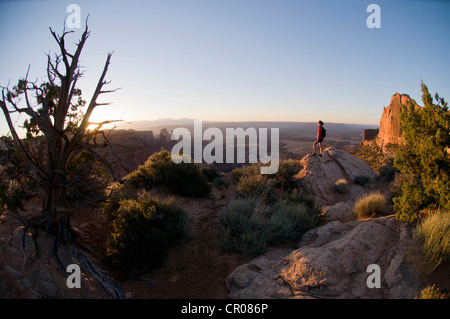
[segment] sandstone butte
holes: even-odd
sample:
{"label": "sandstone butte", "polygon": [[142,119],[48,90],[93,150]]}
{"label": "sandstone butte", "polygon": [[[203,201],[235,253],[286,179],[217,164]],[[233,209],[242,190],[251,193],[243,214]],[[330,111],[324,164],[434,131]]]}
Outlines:
{"label": "sandstone butte", "polygon": [[381,114],[379,129],[377,130],[364,130],[364,136],[363,141],[367,141],[375,139],[376,143],[381,147],[382,147],[388,144],[397,144],[402,142],[402,132],[400,126],[400,116],[402,108],[402,105],[408,105],[412,103],[416,109],[420,107],[408,94],[401,94],[397,92],[391,98],[390,104],[386,107],[383,107],[382,116]]}

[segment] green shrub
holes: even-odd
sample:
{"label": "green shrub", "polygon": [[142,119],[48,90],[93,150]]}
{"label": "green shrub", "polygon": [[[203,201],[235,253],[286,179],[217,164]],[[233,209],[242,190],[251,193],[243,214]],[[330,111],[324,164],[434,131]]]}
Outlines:
{"label": "green shrub", "polygon": [[234,181],[238,182],[238,194],[249,197],[260,197],[269,202],[274,202],[279,201],[293,192],[297,190],[297,185],[294,178],[299,169],[298,165],[298,161],[292,160],[282,160],[279,164],[279,170],[274,174],[262,175],[260,172],[261,164],[244,165],[243,167],[234,169],[231,174]]}
{"label": "green shrub", "polygon": [[137,200],[132,199],[126,200],[122,200],[112,223],[112,232],[107,243],[107,255],[114,264],[124,269],[141,269],[145,270],[161,264],[168,248],[172,245],[182,240],[188,234],[188,221],[187,214],[170,200],[166,202],[150,196],[147,192],[139,195]]}
{"label": "green shrub", "polygon": [[112,221],[115,217],[120,206],[120,202],[123,200],[136,199],[138,195],[135,189],[131,188],[124,184],[117,184],[112,187],[110,193],[107,199],[103,203],[102,212]]}
{"label": "green shrub", "polygon": [[414,180],[412,176],[408,174],[404,174],[400,172],[397,172],[394,177],[390,184],[390,191],[392,198],[401,196],[403,195],[402,188],[403,184],[407,182],[410,183],[414,183]]}
{"label": "green shrub", "polygon": [[265,197],[271,190],[273,186],[273,181],[265,175],[257,174],[259,175],[241,176],[239,181],[237,191],[241,194],[246,196],[255,197]]}
{"label": "green shrub", "polygon": [[165,183],[172,192],[178,195],[197,198],[202,197],[206,197],[212,192],[212,187],[209,183],[206,177],[201,172],[198,166],[192,163],[182,163],[178,164],[174,164],[175,166],[173,173],[170,177]]}
{"label": "green shrub", "polygon": [[287,203],[289,204],[278,204],[270,218],[271,228],[272,232],[271,237],[273,241],[279,241],[284,242],[293,240],[297,238],[306,231],[314,226],[317,218],[313,210],[308,209],[306,205]]}
{"label": "green shrub", "polygon": [[395,178],[396,173],[400,172],[399,171],[396,167],[392,166],[384,165],[386,166],[381,166],[378,170],[379,174],[385,178],[386,180],[391,181]]}
{"label": "green shrub", "polygon": [[288,160],[280,160],[279,165],[277,173],[270,175],[274,180],[274,186],[279,189],[281,189],[285,191],[289,191],[297,188],[296,182],[294,180],[294,176],[298,173],[300,169],[298,161],[290,159]]}
{"label": "green shrub", "polygon": [[258,219],[253,217],[256,206],[261,204],[261,202],[254,198],[239,198],[230,201],[219,213],[219,245],[222,249],[236,251],[240,253],[258,254],[264,252],[266,247],[266,239],[264,235],[265,233],[262,228],[263,224],[258,221]]}
{"label": "green shrub", "polygon": [[269,246],[276,243],[290,241],[298,238],[307,230],[315,225],[317,218],[316,212],[301,204],[285,203],[280,203],[270,206],[264,203],[261,199],[249,198],[239,198],[230,201],[219,214],[219,245],[222,249],[235,251],[240,253],[255,254],[260,254],[266,252]]}
{"label": "green shrub", "polygon": [[223,188],[227,188],[229,187],[229,183],[224,178],[220,177],[215,179],[214,178],[213,184],[217,189],[222,190]]}
{"label": "green shrub", "polygon": [[337,181],[336,182],[334,187],[337,192],[342,194],[346,192],[348,184],[346,180],[344,179],[340,179]]}
{"label": "green shrub", "polygon": [[149,189],[156,186],[166,186],[172,192],[178,195],[192,197],[207,197],[210,193],[212,188],[199,166],[193,163],[186,163],[182,162],[177,164],[172,161],[171,154],[167,151],[162,149],[161,151],[150,156],[147,160],[144,165],[139,166],[137,170],[127,175],[124,179],[130,186],[136,189],[140,188]]}
{"label": "green shrub", "polygon": [[403,195],[393,204],[399,218],[405,221],[413,221],[418,217],[417,212],[424,208],[443,209],[450,212],[450,155],[447,151],[450,141],[450,114],[447,102],[436,93],[433,99],[426,85],[421,83],[423,107],[416,107],[414,101],[403,106],[400,115],[400,126],[403,140],[396,153],[394,164],[402,173],[411,175],[419,181],[419,185],[409,184],[405,190],[402,186]]}
{"label": "green shrub", "polygon": [[386,208],[386,204],[384,196],[380,192],[368,194],[359,199],[356,203],[354,207],[354,212],[359,218],[363,218],[372,217],[384,213]]}
{"label": "green shrub", "polygon": [[422,258],[422,267],[426,273],[430,273],[436,269],[440,264],[448,260],[450,253],[450,213],[447,211],[442,211],[438,210],[424,218],[415,229],[413,235],[413,247],[420,252],[419,253]]}
{"label": "green shrub", "polygon": [[402,195],[394,198],[393,197],[394,209],[396,212],[396,218],[405,222],[412,222],[418,217],[421,210],[427,207],[430,203],[430,199],[426,195],[422,186],[420,183],[407,181],[403,183],[402,188],[401,186]]}
{"label": "green shrub", "polygon": [[23,209],[23,192],[18,188],[12,190],[8,182],[0,180],[0,212],[5,209],[7,209],[11,212],[17,213],[17,211]]}
{"label": "green shrub", "polygon": [[213,181],[221,176],[219,171],[215,167],[211,165],[212,166],[204,167],[201,170],[203,175],[207,178],[209,182],[213,182]]}

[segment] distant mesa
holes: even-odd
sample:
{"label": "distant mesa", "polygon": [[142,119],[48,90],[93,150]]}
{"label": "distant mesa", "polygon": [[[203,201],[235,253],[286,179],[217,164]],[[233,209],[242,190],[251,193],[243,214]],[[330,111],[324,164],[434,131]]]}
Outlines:
{"label": "distant mesa", "polygon": [[153,120],[146,120],[130,121],[117,124],[117,129],[133,129],[139,131],[151,130],[152,129],[164,127],[180,126],[187,125],[191,125],[194,123],[194,119],[184,118],[176,119],[166,118],[161,119]]}
{"label": "distant mesa", "polygon": [[162,128],[164,129],[161,129],[159,137],[161,143],[169,143],[171,140],[171,135],[166,128]]}
{"label": "distant mesa", "polygon": [[371,141],[377,138],[377,137],[379,133],[379,129],[364,129],[363,132],[363,141]]}

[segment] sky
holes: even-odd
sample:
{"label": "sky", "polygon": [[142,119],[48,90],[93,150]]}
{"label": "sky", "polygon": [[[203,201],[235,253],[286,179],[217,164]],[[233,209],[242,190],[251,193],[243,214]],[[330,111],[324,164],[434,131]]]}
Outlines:
{"label": "sky", "polygon": [[[106,80],[112,80],[107,89],[122,88],[114,93],[100,96],[99,102],[113,102],[108,106],[99,106],[91,116],[91,121],[112,120],[134,121],[167,118],[192,118],[207,121],[282,121],[351,123],[378,125],[383,107],[388,106],[392,95],[397,92],[408,94],[422,106],[420,85],[422,80],[431,92],[450,100],[450,1],[388,0],[328,0],[186,0],[112,1],[0,0],[0,38],[2,42],[0,53],[0,86],[13,86],[30,68],[29,79],[46,80],[46,54],[58,53],[58,47],[50,33],[49,26],[60,35],[72,12],[66,12],[71,3],[80,7],[81,28],[65,28],[75,32],[65,38],[69,48],[73,51],[83,31],[88,13],[88,24],[91,34],[86,43],[81,58],[84,74],[79,83],[84,98],[89,102],[109,52],[114,51]],[[374,12],[366,12],[371,3],[380,7],[380,28],[368,28],[367,19]],[[0,134],[7,134],[7,125],[0,113]],[[15,120],[18,126],[24,122],[23,117]]]}

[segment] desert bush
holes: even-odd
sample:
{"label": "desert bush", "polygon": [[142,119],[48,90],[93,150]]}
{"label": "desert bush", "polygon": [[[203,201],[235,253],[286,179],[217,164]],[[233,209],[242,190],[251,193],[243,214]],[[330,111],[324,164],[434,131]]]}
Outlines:
{"label": "desert bush", "polygon": [[277,241],[285,242],[293,240],[297,238],[306,231],[314,226],[317,219],[317,216],[314,211],[310,209],[306,206],[301,204],[294,204],[290,203],[286,204],[278,204],[274,211],[270,217],[271,231],[272,232],[271,237],[272,241]]}
{"label": "desert bush", "polygon": [[409,174],[404,174],[400,172],[396,172],[395,176],[391,182],[390,185],[390,191],[392,198],[401,196],[403,195],[402,188],[403,184],[409,182],[407,183],[412,183],[414,184],[415,179]]}
{"label": "desert bush", "polygon": [[107,243],[107,256],[114,264],[126,270],[133,269],[138,269],[145,270],[161,264],[168,248],[172,245],[184,239],[188,233],[188,218],[186,213],[179,207],[174,204],[172,200],[163,201],[155,197],[151,197],[147,192],[139,195],[137,199],[121,200],[120,206],[112,223],[112,232]]}
{"label": "desert bush", "polygon": [[263,198],[268,202],[274,202],[279,201],[284,197],[297,190],[297,186],[293,176],[298,172],[298,161],[292,160],[282,160],[279,164],[279,168],[276,174],[261,175],[260,170],[261,164],[244,165],[243,167],[234,169],[231,174],[234,181],[238,182],[238,194],[251,197],[259,197]]}
{"label": "desert bush", "polygon": [[211,166],[203,167],[201,170],[203,175],[207,178],[209,182],[213,182],[213,181],[221,176],[219,171],[214,166],[210,165]]}
{"label": "desert bush", "polygon": [[372,217],[385,212],[386,204],[384,196],[380,192],[368,194],[360,198],[355,204],[353,212],[360,218]]}
{"label": "desert bush", "polygon": [[433,286],[429,286],[425,287],[415,299],[445,299],[447,298],[447,294],[443,292],[440,291],[440,289],[435,287],[435,285],[431,285]]}
{"label": "desert bush", "polygon": [[260,200],[255,198],[239,198],[232,200],[220,211],[218,216],[219,220],[219,245],[222,249],[236,251],[242,253],[256,254],[264,252],[266,248],[266,241],[265,232],[263,228],[263,224],[257,218],[253,217],[256,206],[261,204]]}
{"label": "desert bush", "polygon": [[210,193],[212,188],[199,166],[193,163],[186,163],[182,162],[177,164],[172,161],[171,154],[163,149],[160,151],[150,156],[147,160],[144,165],[139,166],[137,170],[127,175],[124,179],[130,186],[136,189],[141,188],[150,189],[156,186],[165,186],[175,194],[183,196],[194,197],[207,197]]}
{"label": "desert bush", "polygon": [[344,179],[340,179],[336,181],[335,184],[334,188],[337,192],[342,194],[346,192],[348,185],[347,181]]}
{"label": "desert bush", "polygon": [[258,175],[241,176],[238,185],[237,191],[241,194],[246,196],[255,197],[261,196],[263,197],[270,192],[273,186],[273,181],[265,175],[257,174]]}
{"label": "desert bush", "polygon": [[222,249],[235,251],[240,253],[255,254],[260,254],[266,252],[269,246],[279,242],[285,242],[299,238],[305,231],[314,226],[317,219],[316,211],[310,209],[304,205],[300,204],[286,203],[280,203],[273,205],[267,205],[261,199],[249,198],[239,198],[230,201],[219,214],[219,245]]}
{"label": "desert bush", "polygon": [[423,219],[414,230],[413,237],[413,249],[419,252],[419,254],[422,258],[422,269],[427,273],[431,273],[442,263],[449,259],[450,253],[450,212],[438,210]]}
{"label": "desert bush", "polygon": [[275,184],[274,186],[280,189],[287,191],[298,188],[294,180],[294,176],[300,171],[299,162],[296,160],[289,159],[287,160],[280,160],[278,169],[277,173],[272,175],[274,180]]}
{"label": "desert bush", "polygon": [[363,143],[356,151],[354,155],[360,158],[364,161],[374,169],[378,169],[381,166],[385,159],[385,155],[381,147],[377,144],[375,140]]}
{"label": "desert bush", "polygon": [[370,178],[367,176],[361,175],[354,177],[354,183],[359,185],[363,185],[362,186],[366,184],[370,181]]}
{"label": "desert bush", "polygon": [[121,201],[125,200],[136,199],[138,198],[138,194],[136,190],[132,188],[125,184],[121,184],[117,183],[117,184],[111,186],[111,190],[109,195],[105,201],[103,202],[102,211],[111,221],[115,218],[118,209],[119,209]]}
{"label": "desert bush", "polygon": [[387,165],[386,165],[379,167],[378,171],[380,175],[381,176],[385,178],[386,180],[391,181],[395,178],[396,173],[400,172],[399,171],[396,167]]}
{"label": "desert bush", "polygon": [[224,188],[228,188],[229,186],[229,182],[224,179],[225,178],[219,177],[215,179],[214,178],[213,184],[217,189],[222,190]]}
{"label": "desert bush", "polygon": [[19,210],[23,209],[23,191],[18,188],[14,188],[9,185],[12,183],[9,183],[5,180],[0,179],[0,212],[7,208],[11,212],[16,212]]}
{"label": "desert bush", "polygon": [[260,164],[258,163],[259,164],[247,165],[243,165],[242,167],[233,169],[231,173],[231,175],[234,181],[237,182],[244,176],[245,177],[255,175],[260,175]]}
{"label": "desert bush", "polygon": [[421,183],[415,180],[413,181],[407,181],[402,184],[401,191],[401,196],[395,197],[393,199],[394,207],[396,218],[405,222],[412,222],[418,218],[421,211],[432,203],[430,198],[426,195],[423,187]]}

